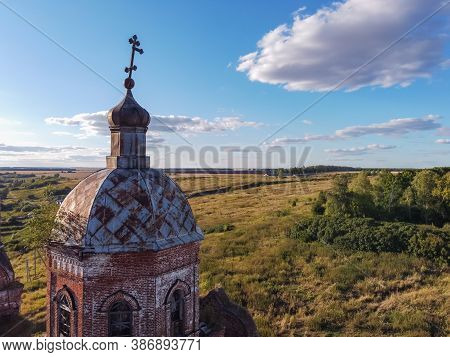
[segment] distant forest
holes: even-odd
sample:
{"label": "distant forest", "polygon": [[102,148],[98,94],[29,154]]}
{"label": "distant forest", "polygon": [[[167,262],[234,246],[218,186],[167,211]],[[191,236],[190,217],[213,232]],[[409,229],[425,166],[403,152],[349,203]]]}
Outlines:
{"label": "distant forest", "polygon": [[[316,173],[339,172],[345,172],[364,171],[371,175],[375,175],[381,172],[386,170],[393,171],[408,171],[413,172],[423,170],[421,169],[416,169],[394,168],[358,168],[345,166],[323,165],[314,165],[316,166],[298,167],[293,167],[288,169],[284,168],[280,168],[276,170],[278,175],[293,175],[312,174]],[[440,175],[446,173],[450,171],[450,167],[437,167],[429,169],[434,172]]]}

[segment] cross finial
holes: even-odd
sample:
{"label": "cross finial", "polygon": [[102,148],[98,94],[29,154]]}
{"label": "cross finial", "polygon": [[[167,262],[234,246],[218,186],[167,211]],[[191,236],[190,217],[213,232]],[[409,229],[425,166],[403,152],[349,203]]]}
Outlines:
{"label": "cross finial", "polygon": [[137,39],[137,35],[133,35],[129,40],[129,42],[132,46],[131,58],[130,62],[130,66],[125,68],[125,72],[128,73],[128,78],[126,78],[124,84],[126,89],[132,89],[134,86],[134,80],[130,77],[132,77],[132,72],[137,70],[137,66],[135,65],[134,64],[134,58],[135,52],[138,52],[139,54],[143,54],[143,49],[139,48],[140,44],[140,43]]}

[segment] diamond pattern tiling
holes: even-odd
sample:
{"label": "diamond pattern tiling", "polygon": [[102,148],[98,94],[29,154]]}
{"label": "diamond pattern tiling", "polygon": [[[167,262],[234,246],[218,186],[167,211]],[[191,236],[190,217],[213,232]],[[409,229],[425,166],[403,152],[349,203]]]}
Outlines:
{"label": "diamond pattern tiling", "polygon": [[[82,181],[67,197],[63,203],[58,214],[58,219],[64,229],[60,229],[55,236],[58,240],[66,243],[75,241],[78,245],[88,250],[100,252],[123,251],[145,248],[154,250],[203,239],[203,234],[196,224],[190,206],[183,193],[175,182],[158,170],[150,169],[106,169],[97,172]],[[79,217],[75,221],[72,217]]]}

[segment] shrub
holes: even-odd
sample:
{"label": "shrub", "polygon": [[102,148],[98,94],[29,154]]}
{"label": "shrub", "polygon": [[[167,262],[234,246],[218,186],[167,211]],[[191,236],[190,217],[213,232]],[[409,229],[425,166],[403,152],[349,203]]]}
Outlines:
{"label": "shrub", "polygon": [[415,234],[409,242],[409,251],[413,254],[417,256],[424,257],[432,261],[441,265],[446,265],[449,261],[449,246],[450,236],[447,232],[441,231],[435,231],[433,232],[422,230],[416,234]]}
{"label": "shrub", "polygon": [[23,212],[30,212],[34,210],[39,208],[40,206],[38,204],[28,203],[30,202],[26,202],[21,206],[20,210]]}
{"label": "shrub", "polygon": [[13,203],[3,204],[5,203],[0,203],[0,210],[4,212],[9,211],[13,211],[15,208],[15,204]]}
{"label": "shrub", "polygon": [[288,209],[284,209],[282,210],[278,210],[274,212],[275,216],[280,217],[284,217],[289,215],[290,213]]}
{"label": "shrub", "polygon": [[48,189],[47,194],[47,195],[52,196],[64,196],[71,192],[71,188],[67,186],[65,187],[60,189],[56,188],[52,188]]}
{"label": "shrub", "polygon": [[16,216],[12,216],[8,218],[5,223],[8,225],[15,226],[23,225],[23,224],[20,219]]}
{"label": "shrub", "polygon": [[9,189],[7,188],[2,188],[4,189],[0,189],[0,199],[6,199],[9,193]]}
{"label": "shrub", "polygon": [[304,242],[319,241],[326,244],[332,244],[338,247],[350,250],[380,252],[408,252],[416,256],[427,258],[435,263],[448,264],[449,246],[449,232],[442,229],[421,229],[413,224],[397,222],[383,222],[368,218],[357,218],[317,216],[313,218],[301,221],[293,226],[287,233],[288,237]]}
{"label": "shrub", "polygon": [[359,281],[365,279],[366,275],[363,270],[354,264],[350,263],[339,267],[331,271],[330,272],[330,277],[332,281],[336,284],[336,288],[341,292],[344,293],[352,289],[355,284]]}
{"label": "shrub", "polygon": [[211,233],[216,233],[227,232],[232,230],[235,228],[234,225],[225,223],[226,224],[221,224],[211,227],[205,228],[204,232],[208,234]]}
{"label": "shrub", "polygon": [[417,229],[414,225],[402,223],[378,222],[371,219],[355,219],[349,230],[346,234],[335,239],[336,244],[348,249],[364,251],[385,252],[401,252],[407,250],[409,239],[416,233]]}

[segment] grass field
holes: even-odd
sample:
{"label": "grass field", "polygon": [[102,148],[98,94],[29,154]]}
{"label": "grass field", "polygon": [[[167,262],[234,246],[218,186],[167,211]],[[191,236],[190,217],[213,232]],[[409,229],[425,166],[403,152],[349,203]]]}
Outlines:
{"label": "grass field", "polygon": [[[175,180],[188,195],[197,220],[207,235],[201,246],[200,287],[202,295],[217,286],[222,286],[233,300],[249,309],[262,336],[425,336],[448,335],[449,287],[449,272],[437,269],[424,260],[404,254],[355,252],[338,250],[317,242],[303,243],[287,238],[285,231],[301,218],[310,215],[310,206],[320,190],[327,190],[331,184],[330,175],[317,176],[306,179],[290,178],[281,179],[256,175],[174,175]],[[22,254],[11,249],[16,245],[7,243],[20,239],[20,226],[7,232],[5,239],[17,276],[25,285],[20,319],[4,324],[1,328],[10,335],[39,335],[44,333],[45,305],[45,276],[43,263],[38,259],[34,278],[34,252]],[[12,190],[5,203],[19,204],[23,200],[41,202],[45,188]],[[59,177],[56,187],[74,187],[78,178]],[[26,282],[27,260],[32,281]],[[5,212],[4,219],[12,216],[15,212]],[[32,194],[34,199],[27,199]]]}

